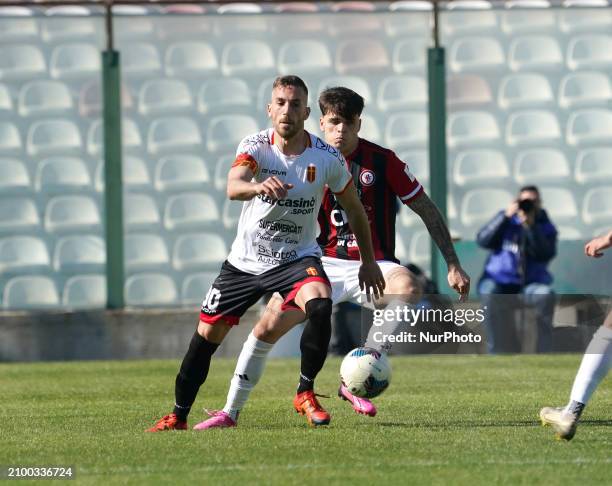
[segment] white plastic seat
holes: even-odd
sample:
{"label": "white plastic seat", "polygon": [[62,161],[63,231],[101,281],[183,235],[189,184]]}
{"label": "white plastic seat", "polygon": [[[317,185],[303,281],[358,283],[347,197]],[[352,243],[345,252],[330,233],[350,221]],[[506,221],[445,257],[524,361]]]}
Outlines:
{"label": "white plastic seat", "polygon": [[505,157],[499,150],[484,150],[473,150],[462,152],[458,154],[453,165],[453,179],[454,183],[460,186],[473,185],[503,185],[510,176],[510,169]]}
{"label": "white plastic seat", "polygon": [[159,160],[155,169],[155,188],[159,191],[175,191],[201,189],[210,182],[210,176],[207,168],[203,160],[199,157],[191,155],[177,155],[165,157]]}
{"label": "white plastic seat", "polygon": [[82,149],[82,141],[80,132],[78,126],[72,121],[65,119],[50,119],[48,120],[34,122],[30,127],[27,137],[27,151],[30,156],[40,156],[56,154],[80,154]]}
{"label": "white plastic seat", "polygon": [[421,230],[414,233],[414,234],[410,240],[409,253],[409,262],[422,267],[428,267],[431,260],[431,238],[427,230]]}
{"label": "white plastic seat", "polygon": [[599,225],[612,222],[612,200],[611,196],[612,192],[612,185],[599,187],[588,190],[584,197],[582,208],[582,217],[584,222],[588,224]]}
{"label": "white plastic seat", "polygon": [[176,286],[174,282],[168,275],[157,273],[140,273],[142,274],[133,275],[126,280],[124,292],[126,304],[130,306],[141,307],[145,307],[164,306],[176,304],[178,296]]}
{"label": "white plastic seat", "polygon": [[112,12],[113,12],[114,30],[114,37],[122,43],[126,41],[132,41],[140,39],[148,39],[153,37],[154,31],[154,17],[157,12],[145,6],[133,5],[113,5]]}
{"label": "white plastic seat", "polygon": [[48,18],[40,20],[40,35],[42,40],[46,43],[51,43],[75,40],[88,40],[93,39],[97,36],[98,28],[102,28],[102,23],[100,19],[87,18],[89,12],[84,15],[78,15],[79,18],[74,18],[76,15],[67,15],[66,13],[58,12],[49,16],[49,10],[46,11]]}
{"label": "white plastic seat", "polygon": [[47,194],[86,190],[92,188],[92,181],[88,170],[82,159],[71,157],[51,157],[40,162],[37,168],[35,179],[35,187],[38,192]]}
{"label": "white plastic seat", "polygon": [[0,121],[0,154],[12,154],[19,153],[22,149],[22,143],[20,134],[18,128],[13,123],[2,121]]}
{"label": "white plastic seat", "polygon": [[449,113],[447,121],[447,133],[448,145],[452,148],[466,146],[481,145],[498,141],[500,136],[500,132],[496,118],[490,113],[482,111],[458,111],[460,112]]}
{"label": "white plastic seat", "polygon": [[567,66],[572,70],[600,69],[604,70],[612,68],[612,35],[596,34],[591,35],[583,35],[574,37],[569,41],[567,49]]}
{"label": "white plastic seat", "polygon": [[191,94],[187,85],[182,81],[174,79],[158,79],[145,82],[140,91],[139,98],[139,112],[144,115],[149,115],[166,114],[170,112],[183,111],[187,111],[191,109],[193,105]]}
{"label": "white plastic seat", "polygon": [[[121,121],[122,137],[122,143],[124,151],[135,150],[142,148],[142,139],[139,127],[138,126],[133,119],[124,117]],[[87,150],[90,155],[95,156],[101,156],[103,153],[102,141],[103,133],[103,126],[101,120],[96,120],[91,125],[88,131],[87,138]]]}
{"label": "white plastic seat", "polygon": [[202,141],[199,129],[196,122],[192,118],[186,117],[167,117],[154,120],[150,125],[147,139],[148,151],[152,154],[156,154],[171,151],[195,149],[201,146]]}
{"label": "white plastic seat", "polygon": [[329,71],[332,66],[332,59],[327,47],[323,42],[315,40],[291,40],[282,43],[278,55],[278,71],[282,74],[289,74],[297,72],[306,74],[315,73],[321,73]]}
{"label": "white plastic seat", "polygon": [[560,222],[575,223],[579,213],[575,198],[571,190],[560,187],[540,186],[539,190],[542,200],[542,204],[553,222]]}
{"label": "white plastic seat", "polygon": [[203,42],[179,42],[171,44],[168,48],[165,55],[165,66],[166,74],[170,76],[185,77],[192,77],[209,76],[218,72],[219,68],[219,64],[216,53],[210,44]]}
{"label": "white plastic seat", "polygon": [[252,99],[249,87],[245,80],[240,78],[219,78],[205,82],[198,95],[197,102],[197,106],[199,111],[206,114],[220,112],[226,113],[232,109],[239,109],[248,110],[252,104]]}
{"label": "white plastic seat", "polygon": [[427,102],[428,98],[427,84],[423,78],[419,76],[403,76],[398,75],[384,78],[379,85],[377,96],[377,105],[380,110],[384,112],[406,109],[424,108]]}
{"label": "white plastic seat", "polygon": [[227,199],[224,202],[222,218],[224,227],[228,230],[233,230],[237,228],[238,223],[242,210],[244,204],[240,201],[234,201]]}
{"label": "white plastic seat", "polygon": [[405,112],[389,115],[385,129],[385,136],[386,144],[393,149],[404,147],[411,147],[424,146],[428,138],[428,121],[427,114],[423,112]]}
{"label": "white plastic seat", "polygon": [[[140,158],[129,156],[125,156],[122,161],[122,180],[124,188],[130,190],[135,189],[150,190],[151,180],[148,168],[145,162]],[[104,161],[101,161],[96,168],[95,181],[95,189],[98,193],[104,191],[105,186]]]}
{"label": "white plastic seat", "polygon": [[209,194],[195,193],[182,194],[170,197],[167,202],[164,214],[164,224],[167,230],[197,229],[206,226],[213,226],[219,223],[220,217],[219,211],[214,199]]}
{"label": "white plastic seat", "polygon": [[106,283],[106,279],[105,275],[78,275],[72,277],[66,281],[62,294],[62,307],[70,309],[81,309],[104,308],[107,300]]}
{"label": "white plastic seat", "polygon": [[[430,11],[432,7],[431,3],[426,1],[406,1],[402,2],[394,2],[389,6],[389,10],[395,13],[383,16],[384,31],[386,35],[392,38],[402,36],[419,36],[425,39],[431,32],[431,15]],[[405,4],[406,8],[397,8],[397,4]],[[415,9],[414,7],[420,5],[426,8],[420,9]]]}
{"label": "white plastic seat", "polygon": [[543,110],[526,110],[513,113],[508,117],[506,129],[506,140],[508,145],[513,146],[518,146],[558,142],[561,136],[561,132],[558,120],[554,113]]}
{"label": "white plastic seat", "polygon": [[556,12],[552,9],[543,8],[537,4],[530,6],[528,2],[516,2],[516,6],[507,6],[509,2],[505,2],[507,10],[500,13],[500,25],[501,29],[505,34],[513,36],[528,33],[539,33],[549,31],[554,32],[556,29]]}
{"label": "white plastic seat", "polygon": [[7,233],[16,234],[30,231],[38,229],[40,224],[39,216],[34,201],[28,198],[20,197],[14,197],[6,198],[0,198],[0,233]]}
{"label": "white plastic seat", "polygon": [[59,272],[81,273],[91,271],[103,271],[106,261],[106,249],[104,241],[100,237],[91,235],[74,235],[59,239],[55,246],[53,261],[54,269]]}
{"label": "white plastic seat", "polygon": [[16,273],[26,271],[45,271],[49,269],[50,259],[48,251],[45,242],[39,238],[28,236],[13,236],[6,238],[0,238],[0,274],[7,273]]}
{"label": "white plastic seat", "polygon": [[19,95],[18,108],[20,116],[43,116],[48,115],[63,114],[73,109],[73,103],[71,94],[67,86],[61,82],[45,80],[43,81],[35,81],[25,84],[21,89]]}
{"label": "white plastic seat", "polygon": [[13,109],[13,103],[11,95],[8,88],[5,84],[0,84],[0,112],[5,111],[10,113]]}
{"label": "white plastic seat", "polygon": [[26,7],[16,6],[4,6],[0,8],[0,17],[3,27],[0,31],[0,41],[3,43],[30,40],[35,40],[38,35],[38,25],[31,9]]}
{"label": "white plastic seat", "polygon": [[582,184],[606,182],[612,182],[612,147],[603,147],[601,148],[593,148],[580,151],[577,156],[575,171],[575,180]]}
{"label": "white plastic seat", "polygon": [[449,54],[449,65],[452,72],[468,72],[486,70],[498,70],[507,68],[503,49],[498,41],[492,37],[470,37],[459,38],[452,43]]}
{"label": "white plastic seat", "polygon": [[492,11],[490,2],[470,2],[472,6],[466,8],[463,4],[467,3],[460,0],[454,0],[448,3],[447,8],[448,10],[442,18],[441,27],[442,32],[447,36],[475,35],[484,34],[497,30],[497,18],[496,13]]}
{"label": "white plastic seat", "polygon": [[562,79],[559,88],[559,106],[563,108],[578,108],[592,105],[601,106],[612,101],[612,87],[609,76],[601,72],[579,72],[577,73],[570,73]]}
{"label": "white plastic seat", "polygon": [[513,194],[507,190],[501,189],[474,189],[466,192],[461,202],[461,207],[460,212],[462,224],[471,229],[477,229],[476,227],[482,225],[488,221],[494,216],[496,212],[503,208],[506,208],[513,199]]}
{"label": "white plastic seat", "polygon": [[600,109],[586,109],[570,113],[567,123],[567,133],[566,135],[567,143],[574,146],[579,146],[601,144],[609,144],[612,139],[612,110]]}
{"label": "white plastic seat", "polygon": [[[448,77],[446,88],[447,102],[448,106],[485,105],[491,103],[493,96],[489,84],[485,78],[477,75],[467,74],[457,74]],[[427,93],[427,87],[425,84],[425,89]]]}
{"label": "white plastic seat", "polygon": [[58,308],[60,302],[58,292],[54,282],[49,277],[39,276],[22,276],[13,278],[6,284],[3,294],[3,305],[4,309],[19,310],[24,310],[53,309]]}
{"label": "white plastic seat", "polygon": [[51,77],[58,79],[75,79],[89,77],[99,76],[101,69],[101,58],[100,51],[94,44],[74,43],[72,44],[63,44],[56,47],[51,54],[50,65],[50,71]]}
{"label": "white plastic seat", "polygon": [[152,197],[145,194],[127,194],[124,198],[124,225],[129,229],[157,227],[160,223],[160,214],[157,205]]}
{"label": "white plastic seat", "polygon": [[399,154],[398,153],[398,158],[404,162],[408,167],[410,171],[423,186],[427,186],[430,180],[429,161],[429,156],[427,150],[416,150],[412,151],[405,151]]}
{"label": "white plastic seat", "polygon": [[335,62],[336,71],[341,74],[357,74],[383,72],[387,71],[391,67],[391,62],[386,47],[381,41],[374,39],[368,39],[367,37],[356,40],[347,40],[340,43],[336,49]]}
{"label": "white plastic seat", "polygon": [[529,73],[522,73],[508,76],[503,79],[500,84],[498,98],[498,103],[501,109],[530,108],[540,106],[550,106],[554,101],[554,96],[549,82],[545,76],[539,74]]}
{"label": "white plastic seat", "polygon": [[125,263],[127,271],[135,271],[163,267],[169,263],[169,253],[165,241],[161,236],[154,234],[130,234],[125,237]]}
{"label": "white plastic seat", "polygon": [[363,97],[367,105],[371,101],[373,100],[372,92],[368,83],[367,78],[361,76],[345,75],[338,75],[326,77],[319,83],[319,88],[317,92],[320,93],[324,90],[329,88],[342,86],[351,89]]}
{"label": "white plastic seat", "polygon": [[532,149],[520,152],[517,156],[515,161],[514,172],[515,179],[518,183],[523,185],[530,184],[543,184],[566,183],[570,174],[570,168],[567,159],[562,151],[555,149]]}
{"label": "white plastic seat", "polygon": [[183,281],[181,289],[181,302],[185,305],[192,305],[201,304],[212,284],[218,275],[217,272],[202,272],[199,273],[188,275]]}
{"label": "white plastic seat", "polygon": [[224,241],[220,236],[216,235],[199,233],[180,236],[175,243],[173,253],[173,267],[179,271],[198,268],[209,267],[217,268],[227,257],[228,251]]}
{"label": "white plastic seat", "polygon": [[9,158],[0,158],[0,193],[5,195],[13,193],[23,194],[31,189],[31,183],[29,173],[24,163],[17,159]]}
{"label": "white plastic seat", "polygon": [[573,226],[557,225],[556,227],[559,240],[581,240],[585,239],[582,231]]}
{"label": "white plastic seat", "polygon": [[139,42],[134,43],[127,43],[121,50],[122,56],[121,73],[128,78],[154,76],[158,74],[161,69],[161,61],[157,49],[154,44]]}
{"label": "white plastic seat", "polygon": [[226,188],[227,184],[227,177],[232,165],[235,160],[235,155],[226,155],[218,159],[215,166],[214,175],[214,186],[216,190],[221,192],[225,195]]}
{"label": "white plastic seat", "polygon": [[257,133],[259,131],[257,121],[249,115],[234,114],[236,115],[222,115],[215,117],[211,120],[207,130],[207,147],[210,152],[215,152],[227,149],[234,151],[242,139],[249,134]]}
{"label": "white plastic seat", "polygon": [[0,79],[12,81],[28,80],[46,75],[46,64],[44,56],[40,49],[33,45],[12,45],[10,46],[4,46],[0,51]]}
{"label": "white plastic seat", "polygon": [[361,137],[366,139],[374,143],[378,144],[382,143],[382,134],[381,125],[385,123],[380,119],[375,118],[369,115],[361,114],[361,128],[359,133]]}
{"label": "white plastic seat", "polygon": [[513,39],[510,44],[508,54],[508,64],[511,70],[516,71],[530,71],[553,70],[562,68],[563,64],[563,55],[557,41],[554,37],[541,35],[529,35]]}
{"label": "white plastic seat", "polygon": [[221,58],[221,69],[224,76],[242,76],[246,77],[256,75],[274,74],[275,66],[274,55],[269,45],[262,41],[254,40],[248,41],[241,41],[231,42],[225,45]]}
{"label": "white plastic seat", "polygon": [[392,54],[392,67],[394,72],[399,74],[408,73],[414,73],[423,74],[426,64],[428,44],[427,38],[424,36],[422,37],[412,37],[396,42]]}
{"label": "white plastic seat", "polygon": [[571,34],[582,32],[591,33],[595,31],[605,31],[609,32],[612,28],[612,11],[608,8],[587,9],[573,8],[560,9],[558,15],[558,23],[560,31],[564,33]]}
{"label": "white plastic seat", "polygon": [[45,227],[47,231],[51,233],[68,232],[79,232],[98,231],[100,228],[101,220],[99,211],[95,202],[91,197],[73,195],[71,196],[58,196],[51,199],[47,204],[45,212]]}

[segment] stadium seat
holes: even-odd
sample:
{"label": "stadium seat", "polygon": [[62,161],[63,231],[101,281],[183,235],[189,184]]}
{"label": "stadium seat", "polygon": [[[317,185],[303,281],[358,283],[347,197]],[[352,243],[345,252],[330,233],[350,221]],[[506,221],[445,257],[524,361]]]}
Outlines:
{"label": "stadium seat", "polygon": [[164,216],[164,226],[168,230],[200,229],[204,227],[213,227],[219,224],[220,218],[220,213],[214,199],[208,194],[196,192],[192,192],[173,196],[167,200]]}
{"label": "stadium seat", "polygon": [[609,32],[612,30],[612,11],[608,8],[598,8],[594,9],[584,8],[567,8],[565,9],[560,9],[558,13],[558,27],[561,32],[567,34],[572,34],[582,32],[590,33],[598,31]]}
{"label": "stadium seat", "polygon": [[315,13],[319,11],[318,2],[286,2],[275,5],[274,10],[285,15],[281,17],[276,17],[282,21],[275,20],[271,21],[269,27],[275,37],[281,38],[303,36],[312,38],[322,33],[326,28],[325,17],[320,15],[290,15],[294,13],[298,14],[303,13]]}
{"label": "stadium seat", "polygon": [[128,230],[141,229],[148,229],[157,227],[160,223],[161,219],[157,205],[155,201],[151,196],[144,194],[126,194],[123,199],[124,213],[124,225]]}
{"label": "stadium seat", "polygon": [[51,233],[70,232],[77,232],[82,233],[86,232],[99,231],[101,223],[100,214],[97,206],[95,202],[92,198],[85,196],[72,195],[70,196],[58,196],[51,199],[47,204],[45,212],[45,227],[47,231]]}
{"label": "stadium seat", "polygon": [[560,141],[561,133],[558,120],[553,112],[542,110],[527,110],[513,113],[508,118],[506,128],[506,141],[509,146],[517,146],[543,144]]}
{"label": "stadium seat", "polygon": [[199,92],[197,99],[197,103],[198,111],[204,114],[209,114],[228,113],[232,110],[238,110],[249,111],[253,103],[250,89],[246,81],[240,78],[216,78],[208,81],[204,83]]}
{"label": "stadium seat", "polygon": [[8,273],[18,273],[28,271],[34,271],[43,272],[49,270],[50,260],[49,254],[45,243],[42,239],[30,236],[14,236],[6,238],[0,238],[0,275]]}
{"label": "stadium seat", "polygon": [[78,275],[70,278],[66,281],[62,294],[62,307],[69,309],[82,309],[105,308],[107,299],[106,284],[106,279],[105,275]]}
{"label": "stadium seat", "polygon": [[498,141],[500,136],[499,128],[496,120],[491,113],[480,111],[460,111],[448,114],[447,129],[447,138],[449,147],[453,148],[465,146],[481,145]]}
{"label": "stadium seat", "polygon": [[497,31],[497,14],[492,10],[490,2],[480,1],[473,1],[467,2],[459,0],[453,0],[446,5],[448,10],[442,18],[441,27],[442,33],[446,36],[452,36],[479,35]]}
{"label": "stadium seat", "polygon": [[[447,105],[453,107],[461,107],[471,105],[485,105],[491,103],[493,99],[492,91],[487,80],[481,76],[468,74],[457,74],[448,77],[446,87]],[[426,84],[424,89],[428,90]]]}
{"label": "stadium seat", "polygon": [[136,5],[113,5],[112,11],[113,11],[114,30],[115,36],[120,45],[136,39],[147,40],[153,37],[154,29],[154,16],[158,12],[149,10],[146,6]]}
{"label": "stadium seat", "polygon": [[58,292],[54,282],[49,277],[41,276],[22,276],[13,278],[6,284],[3,294],[3,307],[7,310],[42,310],[58,308],[60,302]]}
{"label": "stadium seat", "polygon": [[539,186],[539,191],[541,195],[543,206],[554,223],[562,223],[564,222],[575,225],[579,224],[578,220],[578,208],[573,194],[571,190],[561,187]]}
{"label": "stadium seat", "polygon": [[74,6],[70,6],[73,10],[69,13],[64,7],[63,11],[54,10],[51,8],[46,11],[47,18],[40,19],[40,37],[44,43],[49,44],[68,41],[89,40],[95,40],[103,29],[102,24],[102,19],[90,17],[90,12],[86,9],[79,12],[74,10]]}
{"label": "stadium seat", "polygon": [[130,78],[145,78],[159,75],[161,68],[161,61],[156,46],[150,43],[130,42],[121,48],[121,75]]}
{"label": "stadium seat", "polygon": [[148,151],[152,154],[157,154],[172,151],[172,152],[198,149],[202,143],[200,132],[197,124],[192,118],[186,117],[165,117],[153,121],[150,126],[147,139]]}
{"label": "stadium seat", "polygon": [[405,151],[399,154],[398,153],[398,158],[404,162],[408,167],[410,171],[422,185],[427,186],[430,180],[429,161],[428,151],[424,150],[418,150],[414,151]]}
{"label": "stadium seat", "polygon": [[9,158],[0,158],[0,193],[4,195],[13,194],[18,194],[22,195],[31,190],[31,183],[28,171],[24,163],[17,159]]}
{"label": "stadium seat", "polygon": [[85,235],[75,235],[59,239],[55,246],[53,261],[53,267],[57,272],[70,273],[81,273],[93,271],[104,271],[106,262],[106,249],[104,241],[99,236]]}
{"label": "stadium seat", "polygon": [[[100,81],[96,80],[92,80],[84,84],[79,93],[79,99],[78,103],[79,107],[79,115],[82,117],[91,117],[100,116],[102,112],[102,87]],[[124,113],[132,109],[134,102],[128,88],[122,83],[121,90],[121,106]]]}
{"label": "stadium seat", "polygon": [[228,230],[236,230],[240,216],[242,211],[243,205],[242,201],[234,201],[227,199],[224,202],[222,219],[224,227]]}
{"label": "stadium seat", "polygon": [[388,112],[409,109],[423,109],[427,103],[428,97],[428,93],[426,81],[421,76],[396,75],[390,77],[384,78],[379,85],[377,96],[377,107],[383,112]]}
{"label": "stadium seat", "polygon": [[576,159],[575,176],[575,180],[582,184],[600,183],[604,182],[608,183],[612,182],[612,147],[602,147],[600,148],[594,148],[583,150],[579,152]]}
{"label": "stadium seat", "polygon": [[431,259],[431,238],[427,230],[421,230],[414,233],[410,240],[409,253],[409,262],[417,265],[423,268],[427,268],[429,266]]}
{"label": "stadium seat", "polygon": [[528,35],[519,37],[513,39],[510,44],[508,54],[508,64],[511,70],[516,71],[530,71],[557,70],[563,67],[563,55],[557,40],[553,37],[540,35]]}
{"label": "stadium seat", "polygon": [[227,258],[228,250],[222,238],[218,235],[200,233],[179,236],[176,241],[173,252],[173,267],[177,270],[181,271],[186,270],[206,268],[211,270],[219,268],[222,262]]}
{"label": "stadium seat", "polygon": [[38,230],[40,223],[39,215],[34,201],[28,198],[20,197],[5,197],[0,199],[0,233],[18,234]]}
{"label": "stadium seat", "polygon": [[[151,180],[148,168],[145,162],[141,158],[130,156],[124,156],[122,162],[122,179],[124,188],[128,190],[140,190],[147,191],[151,189]],[[104,191],[105,185],[104,179],[105,175],[104,170],[105,162],[101,161],[96,168],[95,181],[95,189],[98,193]]]}
{"label": "stadium seat", "polygon": [[27,153],[31,156],[40,156],[56,154],[80,154],[82,150],[82,141],[80,132],[78,127],[73,121],[65,119],[48,119],[50,120],[36,121],[30,126],[27,137]]}
{"label": "stadium seat", "polygon": [[10,113],[13,109],[13,103],[11,95],[8,88],[5,84],[0,84],[0,112],[6,112]]}
{"label": "stadium seat", "polygon": [[514,168],[514,176],[516,181],[521,185],[534,184],[545,184],[566,183],[570,174],[570,167],[565,155],[562,151],[555,149],[533,149],[519,152],[516,158]]}
{"label": "stadium seat", "polygon": [[95,45],[82,43],[73,43],[58,45],[52,52],[50,62],[50,73],[53,78],[60,79],[67,79],[91,78],[100,76],[101,68],[101,59],[100,50]]}
{"label": "stadium seat", "polygon": [[165,157],[159,160],[155,169],[155,187],[157,191],[175,191],[204,189],[206,185],[210,182],[210,176],[207,168],[203,160],[199,157],[192,155],[177,155]]}
{"label": "stadium seat", "polygon": [[506,62],[503,49],[500,44],[495,38],[483,36],[475,37],[470,36],[456,39],[451,45],[449,55],[449,64],[451,72],[465,72],[502,70],[506,69]]}
{"label": "stadium seat", "polygon": [[404,113],[391,114],[388,118],[385,130],[385,143],[394,150],[404,147],[416,147],[425,145],[428,138],[428,120],[426,112],[402,112]]}
{"label": "stadium seat", "polygon": [[593,225],[602,225],[606,223],[608,224],[612,222],[612,199],[610,196],[612,193],[612,185],[599,187],[588,190],[584,197],[582,208],[582,218],[585,223]]}
{"label": "stadium seat", "polygon": [[358,40],[347,40],[340,43],[336,49],[335,62],[336,71],[340,74],[351,74],[360,75],[383,72],[387,72],[390,68],[391,64],[389,56],[385,46],[381,41],[373,39],[362,38]]}
{"label": "stadium seat", "polygon": [[125,262],[126,268],[129,272],[153,269],[159,269],[169,264],[169,256],[165,241],[161,236],[154,234],[129,234],[125,236]]}
{"label": "stadium seat", "polygon": [[491,187],[496,185],[501,186],[507,184],[507,181],[510,176],[510,171],[508,163],[502,152],[495,150],[470,150],[458,153],[453,166],[453,182],[459,186],[478,185]]}
{"label": "stadium seat", "polygon": [[584,236],[583,232],[579,229],[573,226],[565,225],[556,225],[557,233],[558,240],[583,240]]}
{"label": "stadium seat", "polygon": [[601,144],[609,144],[612,139],[612,110],[600,109],[586,109],[570,113],[567,123],[567,132],[566,137],[568,145],[579,146]]}
{"label": "stadium seat", "polygon": [[256,40],[250,40],[248,41],[237,41],[226,44],[223,50],[221,58],[221,69],[224,76],[235,76],[248,78],[252,76],[263,76],[273,74],[276,70],[274,55],[269,45],[262,41]]}
{"label": "stadium seat", "polygon": [[[369,13],[375,12],[376,8],[373,3],[361,1],[341,1],[332,3],[331,10],[337,14],[332,17],[335,20],[329,23],[329,31],[332,36],[349,36],[354,37],[357,31],[365,38],[380,33],[383,27],[382,17],[376,14],[370,15]],[[359,15],[350,14],[356,12],[362,13]],[[342,12],[352,12],[347,15]]]}
{"label": "stadium seat", "polygon": [[219,63],[214,48],[209,44],[204,42],[188,41],[172,43],[166,51],[164,65],[167,76],[174,76],[182,78],[193,77],[201,77],[215,75],[219,70]]}
{"label": "stadium seat", "polygon": [[214,17],[204,15],[207,10],[204,6],[193,4],[170,4],[161,8],[162,15],[156,18],[155,30],[158,38],[163,41],[168,41],[174,39],[183,41],[188,38],[201,39],[210,36],[213,29]]}
{"label": "stadium seat", "polygon": [[510,191],[503,189],[487,189],[481,188],[467,191],[462,199],[460,212],[461,222],[466,228],[475,232],[495,215],[497,211],[504,209],[514,199],[513,195]]}
{"label": "stadium seat", "polygon": [[35,187],[36,191],[44,194],[62,194],[71,192],[89,190],[92,188],[92,181],[88,170],[82,159],[71,157],[54,157],[45,159],[38,164],[35,177]]}
{"label": "stadium seat", "polygon": [[554,101],[554,96],[549,82],[545,76],[533,73],[521,73],[507,76],[503,78],[499,86],[498,103],[499,107],[503,109],[529,108],[541,106],[550,106]]}
{"label": "stadium seat", "polygon": [[363,97],[367,106],[373,99],[371,90],[366,78],[361,76],[341,75],[326,77],[319,84],[318,94],[327,88],[338,87],[340,86],[349,88],[356,92]]}
{"label": "stadium seat", "polygon": [[425,70],[427,55],[427,50],[429,45],[426,37],[410,37],[412,38],[403,39],[395,43],[392,54],[392,67],[394,72],[399,74],[408,73],[415,73],[423,75]]}
{"label": "stadium seat", "polygon": [[[124,152],[136,150],[142,148],[142,139],[138,125],[130,118],[122,117],[121,123],[122,133],[122,143]],[[99,156],[103,155],[102,144],[103,129],[102,120],[95,120],[91,125],[88,131],[87,140],[87,150],[90,155],[95,156]]]}
{"label": "stadium seat", "polygon": [[44,56],[40,49],[33,45],[10,45],[3,47],[0,51],[0,79],[10,81],[24,81],[29,80],[46,75],[46,65]]}
{"label": "stadium seat", "polygon": [[[431,20],[431,3],[427,1],[416,1],[397,2],[392,3],[389,7],[393,14],[383,16],[384,31],[386,35],[392,38],[403,36],[418,36],[425,39],[431,34],[431,28],[430,24]],[[427,8],[418,10],[410,7],[418,6],[429,7]],[[405,4],[407,8],[397,8],[396,4]]]}
{"label": "stadium seat", "polygon": [[325,43],[315,40],[291,40],[282,43],[278,55],[278,70],[280,74],[304,73],[302,74],[322,73],[329,72],[332,66],[332,59]]}
{"label": "stadium seat", "polygon": [[530,2],[514,2],[513,6],[511,2],[507,1],[505,3],[507,10],[500,13],[500,25],[502,32],[510,36],[514,36],[529,33],[555,32],[556,28],[556,11],[547,7],[542,8],[541,2],[533,2],[530,6]]}
{"label": "stadium seat", "polygon": [[193,106],[192,98],[187,84],[182,81],[174,79],[155,79],[157,80],[146,81],[140,90],[138,107],[139,111],[142,115],[153,115],[166,114],[174,112],[189,111]]}
{"label": "stadium seat", "polygon": [[21,137],[18,128],[12,123],[4,121],[0,121],[0,155],[19,154],[22,149]]}
{"label": "stadium seat", "polygon": [[[361,127],[359,133],[360,137],[364,138],[374,143],[379,144],[383,143],[381,129],[379,123],[382,125],[384,122],[366,114],[361,114]],[[315,134],[319,134],[318,130]]]}
{"label": "stadium seat", "polygon": [[243,2],[239,3],[220,5],[217,9],[217,13],[222,14],[261,14],[263,11],[262,6],[256,3],[252,2]]}
{"label": "stadium seat", "polygon": [[61,115],[71,111],[73,107],[72,97],[68,87],[61,82],[45,80],[43,81],[35,81],[25,84],[20,91],[18,101],[18,107],[19,114],[23,117],[34,116]]}
{"label": "stadium seat", "polygon": [[235,160],[235,156],[232,154],[220,157],[219,157],[215,164],[214,175],[214,186],[217,191],[222,191],[225,198],[225,194],[227,182],[227,177],[232,165]]}
{"label": "stadium seat", "polygon": [[173,280],[168,275],[157,273],[142,273],[130,277],[126,280],[124,292],[126,304],[130,306],[140,307],[165,306],[176,304],[178,296],[176,286]]}
{"label": "stadium seat", "polygon": [[567,49],[567,66],[574,71],[592,69],[596,69],[606,70],[612,68],[612,35],[596,34],[591,35],[583,35],[574,37],[569,41]]}
{"label": "stadium seat", "polygon": [[579,108],[587,106],[601,106],[609,103],[612,98],[612,86],[610,82],[609,76],[601,72],[580,72],[576,73],[569,73],[561,80],[559,88],[559,106],[566,109],[573,108]]}
{"label": "stadium seat", "polygon": [[405,11],[412,12],[424,12],[431,11],[433,8],[430,1],[422,0],[409,0],[407,1],[403,0],[392,2],[389,6],[389,10],[395,12]]}
{"label": "stadium seat", "polygon": [[19,42],[31,40],[35,40],[38,35],[38,29],[37,22],[33,15],[33,11],[29,8],[20,6],[4,6],[0,8],[0,21],[2,24],[2,29],[0,29],[0,42],[4,43],[13,42]]}
{"label": "stadium seat", "polygon": [[235,151],[241,140],[246,136],[256,133],[260,131],[256,120],[249,115],[235,114],[233,115],[222,115],[212,118],[208,126],[206,139],[207,147],[210,152],[217,152],[223,150],[230,150]]}
{"label": "stadium seat", "polygon": [[202,272],[199,273],[188,275],[183,281],[181,289],[181,301],[183,305],[198,305],[202,303],[207,293],[217,276],[217,272]]}

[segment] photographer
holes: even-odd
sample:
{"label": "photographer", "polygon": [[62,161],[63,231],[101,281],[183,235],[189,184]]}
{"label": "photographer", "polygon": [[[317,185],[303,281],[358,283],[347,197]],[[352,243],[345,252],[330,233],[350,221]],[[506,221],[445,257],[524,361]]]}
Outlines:
{"label": "photographer", "polygon": [[549,352],[552,347],[552,320],[555,302],[554,294],[550,286],[552,278],[546,267],[556,254],[557,231],[542,207],[539,192],[537,186],[525,186],[520,189],[517,199],[511,202],[507,209],[500,212],[478,232],[477,241],[480,246],[491,251],[478,286],[483,306],[487,306],[485,323],[488,336],[487,346],[490,353],[517,352],[519,348],[514,329],[514,312],[519,303],[511,296],[522,295],[523,304],[535,308],[537,316],[537,352]]}

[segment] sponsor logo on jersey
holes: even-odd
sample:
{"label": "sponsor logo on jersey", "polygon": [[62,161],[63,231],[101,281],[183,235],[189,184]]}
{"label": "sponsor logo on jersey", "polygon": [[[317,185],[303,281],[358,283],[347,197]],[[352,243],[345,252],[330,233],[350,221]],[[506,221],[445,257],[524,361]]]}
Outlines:
{"label": "sponsor logo on jersey", "polygon": [[303,227],[298,225],[291,221],[287,220],[268,220],[260,219],[259,222],[259,228],[263,229],[265,234],[281,237],[290,234],[302,234]]}
{"label": "sponsor logo on jersey", "polygon": [[318,274],[318,272],[316,268],[314,267],[309,267],[306,269],[306,273],[310,276],[317,276]]}
{"label": "sponsor logo on jersey", "polygon": [[277,206],[293,208],[314,208],[316,204],[316,199],[314,196],[309,199],[299,198],[301,199],[286,199],[276,200],[266,195],[261,194],[261,195],[256,196],[264,202],[272,205],[276,204]]}
{"label": "sponsor logo on jersey", "polygon": [[284,251],[277,251],[263,245],[258,245],[258,262],[276,265],[290,261],[296,259],[298,255],[296,250]]}
{"label": "sponsor logo on jersey", "polygon": [[266,168],[262,168],[261,171],[262,174],[268,174],[273,176],[275,175],[282,176],[286,176],[287,174],[287,172],[283,170],[271,169]]}
{"label": "sponsor logo on jersey", "polygon": [[316,175],[316,166],[313,164],[309,164],[306,171],[306,178],[309,183],[313,183],[315,181]]}
{"label": "sponsor logo on jersey", "polygon": [[375,180],[375,175],[373,171],[366,169],[361,171],[359,178],[360,181],[363,186],[370,186],[374,184]]}

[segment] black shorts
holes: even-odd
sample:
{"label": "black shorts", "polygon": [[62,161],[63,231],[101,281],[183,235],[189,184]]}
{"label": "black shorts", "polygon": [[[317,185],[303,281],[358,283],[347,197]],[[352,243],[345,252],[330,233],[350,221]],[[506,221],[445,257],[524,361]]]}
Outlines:
{"label": "black shorts", "polygon": [[282,309],[299,309],[294,300],[297,293],[303,285],[310,282],[319,281],[331,287],[329,280],[323,269],[320,259],[316,257],[305,257],[299,260],[272,269],[259,275],[255,275],[244,272],[233,266],[227,260],[223,264],[220,273],[211,286],[201,307],[200,320],[209,324],[213,324],[221,319],[230,325],[237,325],[242,315],[266,293],[279,292],[284,300]]}

